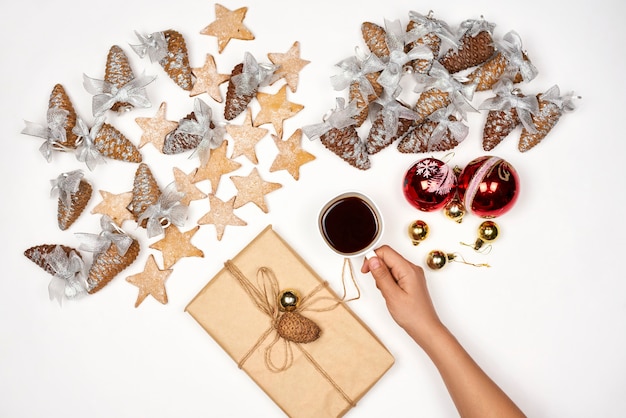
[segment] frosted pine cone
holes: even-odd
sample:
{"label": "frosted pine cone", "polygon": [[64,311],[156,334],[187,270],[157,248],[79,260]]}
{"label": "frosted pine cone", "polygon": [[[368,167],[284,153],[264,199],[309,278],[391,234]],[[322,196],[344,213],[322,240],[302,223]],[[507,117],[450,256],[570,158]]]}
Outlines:
{"label": "frosted pine cone", "polygon": [[75,148],[77,137],[73,130],[76,124],[77,115],[73,106],[64,88],[61,84],[56,84],[53,88],[49,100],[49,109],[61,109],[67,112],[67,117],[64,124],[66,135],[64,142],[59,142],[59,145],[69,148]]}
{"label": "frosted pine cone", "polygon": [[373,93],[366,96],[364,96],[359,82],[351,82],[349,89],[349,102],[355,101],[359,112],[354,118],[357,127],[362,125],[369,115],[369,104],[377,99],[383,92],[383,87],[378,83],[377,79],[380,74],[380,72],[366,74],[365,76],[371,85],[374,91]]}
{"label": "frosted pine cone", "polygon": [[364,22],[361,26],[361,30],[363,39],[370,52],[380,58],[385,58],[389,57],[390,53],[386,40],[386,32],[384,28],[372,22]]}
{"label": "frosted pine cone", "polygon": [[516,108],[512,107],[504,110],[493,110],[489,111],[486,120],[483,131],[482,146],[485,151],[490,151],[501,142],[521,123]]}
{"label": "frosted pine cone", "polygon": [[536,129],[534,133],[525,128],[522,129],[518,146],[519,152],[526,152],[542,141],[553,128],[565,112],[573,111],[575,108],[573,101],[574,97],[572,93],[562,96],[560,94],[559,88],[555,85],[543,94],[537,95],[539,109],[537,113],[532,115],[532,122]]}
{"label": "frosted pine cone", "polygon": [[417,114],[416,123],[419,123],[423,121],[437,110],[447,107],[451,102],[450,95],[448,92],[435,88],[434,88],[421,92],[419,97],[414,107],[414,109]]}
{"label": "frosted pine cone", "polygon": [[83,177],[83,173],[79,170],[62,174],[52,181],[52,192],[58,192],[58,206],[57,217],[58,225],[61,230],[66,230],[75,222],[86,207],[92,195],[92,187]]}
{"label": "frosted pine cone", "polygon": [[376,117],[372,123],[366,141],[367,151],[369,155],[373,155],[390,145],[397,140],[403,138],[413,127],[416,114],[397,100],[392,100],[382,106],[376,115]]}
{"label": "frosted pine cone", "polygon": [[100,290],[122,271],[134,262],[138,255],[140,250],[140,246],[137,240],[132,239],[132,243],[125,252],[121,254],[118,246],[113,243],[103,252],[95,254],[93,261],[88,273],[87,284],[88,282],[88,293],[93,294]]}
{"label": "frosted pine cone", "polygon": [[63,245],[51,244],[43,244],[28,248],[24,253],[25,256],[43,269],[48,273],[52,275],[56,273],[54,269],[50,264],[48,260],[49,257],[53,252],[57,246],[61,248],[68,257],[72,251],[81,256],[75,249],[68,246]]}
{"label": "frosted pine cone", "polygon": [[[110,49],[107,58],[104,80],[119,88],[121,88],[134,79],[135,77],[125,52],[118,45],[113,45]],[[112,111],[117,111],[125,109],[132,108],[132,104],[125,102],[117,102],[111,106]]]}
{"label": "frosted pine cone", "polygon": [[365,142],[360,139],[354,125],[350,125],[343,128],[332,128],[324,134],[320,136],[321,143],[327,148],[354,167],[363,170],[367,170],[372,166],[368,156]]}
{"label": "frosted pine cone", "polygon": [[178,32],[174,30],[167,30],[163,32],[167,43],[167,55],[158,62],[174,82],[185,91],[190,91],[193,85],[192,81],[191,66],[190,68],[188,53],[184,37]]}
{"label": "frosted pine cone", "polygon": [[138,149],[129,139],[113,126],[107,123],[103,123],[93,141],[96,148],[103,156],[117,160],[135,163],[138,163],[142,161],[142,155]]}
{"label": "frosted pine cone", "polygon": [[224,111],[225,120],[232,120],[244,111],[255,95],[256,91],[248,94],[240,95],[236,94],[236,87],[233,81],[233,77],[243,73],[243,62],[235,66],[231,73],[231,77],[229,81],[226,96]]}
{"label": "frosted pine cone", "polygon": [[409,12],[410,21],[407,25],[406,32],[415,40],[407,42],[405,46],[405,53],[421,45],[428,47],[433,52],[433,59],[417,59],[408,63],[407,66],[417,73],[422,74],[426,74],[429,72],[435,57],[439,55],[443,39],[447,40],[453,43],[453,35],[448,26],[445,22],[434,18],[432,12],[424,16],[416,12]]}
{"label": "frosted pine cone", "polygon": [[[163,153],[171,155],[185,152],[191,150],[196,149],[204,137],[200,134],[196,134],[182,130],[177,128],[166,136],[163,148]],[[186,120],[189,121],[197,121],[194,112],[192,112],[184,118],[179,124]]]}
{"label": "frosted pine cone", "polygon": [[[133,215],[137,222],[148,207],[157,203],[161,193],[160,189],[148,165],[141,162],[136,171],[133,186],[131,203],[128,208]],[[147,219],[145,219],[140,226],[146,227]]]}
{"label": "frosted pine cone", "polygon": [[458,46],[450,48],[443,56],[439,58],[439,62],[451,73],[455,73],[481,64],[491,58],[495,52],[494,40],[492,36],[495,25],[484,20],[485,19],[476,20],[470,19],[462,23],[461,26],[463,33],[459,41]]}
{"label": "frosted pine cone", "polygon": [[469,130],[467,126],[452,113],[456,112],[455,106],[449,106],[435,112],[429,118],[418,125],[407,134],[398,144],[398,151],[405,153],[417,153],[441,151],[446,151],[455,148],[468,134]]}

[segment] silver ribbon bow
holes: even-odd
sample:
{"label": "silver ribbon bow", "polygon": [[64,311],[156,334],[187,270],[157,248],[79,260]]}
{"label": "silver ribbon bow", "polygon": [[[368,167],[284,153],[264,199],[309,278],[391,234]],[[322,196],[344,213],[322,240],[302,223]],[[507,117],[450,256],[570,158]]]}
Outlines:
{"label": "silver ribbon bow", "polygon": [[48,288],[50,301],[56,299],[60,306],[64,297],[68,299],[74,299],[87,294],[88,285],[85,276],[85,266],[81,257],[73,250],[68,255],[60,246],[56,246],[51,253],[46,256],[46,261],[54,273],[53,277],[50,282]]}
{"label": "silver ribbon bow", "polygon": [[532,120],[532,114],[538,113],[539,109],[538,101],[535,95],[526,96],[522,96],[518,89],[514,87],[513,81],[508,78],[503,78],[494,85],[493,90],[496,96],[485,100],[479,107],[480,110],[495,110],[502,111],[515,108],[519,118],[524,127],[531,133],[536,133],[537,131]]}
{"label": "silver ribbon bow", "polygon": [[143,108],[151,107],[151,103],[148,98],[145,87],[156,79],[156,76],[147,76],[143,74],[139,77],[133,79],[123,86],[118,88],[117,86],[104,80],[92,79],[83,73],[83,85],[88,92],[94,95],[92,102],[92,111],[94,116],[101,116],[114,105],[119,102],[122,103],[128,103],[134,107]]}
{"label": "silver ribbon bow", "polygon": [[390,98],[385,104],[379,100],[372,105],[377,115],[382,115],[383,121],[383,133],[384,137],[389,138],[395,137],[397,133],[400,118],[404,119],[415,120],[420,116],[417,113],[410,109],[394,98]]}
{"label": "silver ribbon bow", "polygon": [[446,22],[432,17],[432,11],[426,16],[414,11],[409,11],[409,18],[417,24],[414,28],[408,31],[406,41],[409,42],[414,42],[426,35],[432,33],[441,39],[442,43],[446,43],[453,47],[457,47],[458,43],[455,35]]}
{"label": "silver ribbon bow", "polygon": [[171,182],[165,189],[155,204],[148,206],[138,219],[138,223],[142,223],[144,219],[148,219],[147,226],[148,239],[161,234],[164,232],[164,228],[172,224],[182,228],[187,217],[187,206],[179,202],[186,194],[182,192],[178,192],[175,182]]}
{"label": "silver ribbon bow", "polygon": [[102,230],[100,234],[80,233],[75,233],[81,242],[79,249],[97,254],[105,252],[111,245],[115,245],[119,254],[124,256],[133,242],[133,238],[126,234],[122,229],[118,227],[108,215],[103,215],[101,219],[100,224]]}
{"label": "silver ribbon bow", "polygon": [[454,114],[457,110],[454,105],[449,105],[448,107],[439,109],[429,116],[428,119],[437,123],[437,125],[431,134],[430,141],[435,144],[440,142],[445,139],[445,135],[449,132],[451,136],[455,139],[457,143],[461,143],[467,136],[469,132],[469,127],[463,123],[461,119],[456,118],[450,119],[450,116]]}
{"label": "silver ribbon bow", "polygon": [[76,157],[78,161],[86,163],[87,167],[91,170],[93,170],[97,164],[105,162],[105,159],[95,145],[95,140],[105,120],[104,116],[100,116],[95,119],[94,124],[90,130],[85,122],[81,118],[77,118],[77,122],[72,131],[77,137]]}
{"label": "silver ribbon bow", "polygon": [[375,92],[366,75],[384,70],[386,65],[383,61],[374,54],[369,54],[363,57],[357,47],[356,54],[343,60],[335,65],[341,69],[341,73],[331,76],[330,80],[333,88],[338,91],[344,90],[349,87],[352,82],[358,83],[361,95],[366,98]]}
{"label": "silver ribbon bow", "polygon": [[50,180],[52,186],[51,191],[51,197],[58,193],[58,196],[64,203],[66,207],[70,207],[71,203],[72,195],[78,191],[80,183],[83,177],[83,172],[80,170],[75,170],[70,172],[60,174],[56,179]]}
{"label": "silver ribbon bow", "polygon": [[415,78],[419,83],[423,83],[422,87],[418,86],[413,90],[416,92],[432,89],[437,89],[449,93],[451,101],[464,119],[466,111],[474,112],[478,111],[473,107],[471,103],[476,87],[475,83],[465,84],[460,81],[453,75],[448,72],[438,61],[434,61],[428,75],[415,74]]}
{"label": "silver ribbon bow", "polygon": [[62,144],[66,142],[66,132],[65,128],[69,112],[66,110],[55,107],[47,109],[47,125],[43,125],[28,121],[24,121],[25,125],[21,133],[26,135],[35,136],[47,140],[40,146],[39,150],[49,163],[51,161],[52,151],[65,149]]}
{"label": "silver ribbon bow", "polygon": [[[195,120],[191,119],[183,119],[180,123],[177,129],[181,132],[187,133],[191,135],[198,136],[202,138],[198,145],[190,157],[198,156],[203,166],[209,161],[211,150],[218,148],[223,142],[226,130],[223,124],[219,124],[212,120],[212,110],[205,102],[197,97],[194,102],[194,112]],[[211,129],[211,123],[215,126]]]}
{"label": "silver ribbon bow", "polygon": [[269,84],[271,77],[279,66],[265,63],[258,63],[251,53],[245,51],[243,62],[243,68],[242,73],[231,77],[237,95],[248,95],[253,94],[257,91],[258,87]]}
{"label": "silver ribbon bow", "polygon": [[151,62],[159,62],[168,55],[168,46],[164,32],[155,32],[145,36],[135,31],[135,33],[141,43],[137,45],[130,44],[131,48],[136,52],[138,56],[142,58],[148,55]]}
{"label": "silver ribbon bow", "polygon": [[571,111],[575,110],[574,98],[580,98],[579,96],[575,96],[573,92],[570,92],[564,95],[561,95],[558,85],[554,85],[545,92],[540,95],[541,100],[548,101],[558,106],[560,110],[567,111]]}
{"label": "silver ribbon bow", "polygon": [[521,37],[514,31],[507,32],[500,41],[496,43],[496,48],[501,51],[508,61],[507,71],[508,71],[514,74],[518,72],[520,73],[524,81],[528,82],[535,78],[538,73],[537,69],[529,60],[525,59],[522,47]]}
{"label": "silver ribbon bow", "polygon": [[334,128],[338,129],[342,129],[356,123],[354,118],[359,112],[355,100],[352,101],[345,107],[345,99],[341,98],[336,98],[336,108],[327,115],[321,123],[306,126],[302,127],[302,131],[310,140],[314,140]]}

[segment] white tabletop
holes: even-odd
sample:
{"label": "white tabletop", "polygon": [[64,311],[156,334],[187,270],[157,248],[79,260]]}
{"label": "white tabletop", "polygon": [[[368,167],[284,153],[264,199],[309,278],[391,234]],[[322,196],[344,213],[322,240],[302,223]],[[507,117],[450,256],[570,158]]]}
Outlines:
{"label": "white tabletop", "polygon": [[[489,269],[454,263],[426,276],[440,316],[476,360],[530,417],[617,417],[626,415],[626,284],[621,258],[626,248],[621,177],[625,146],[619,105],[626,71],[618,1],[605,0],[584,6],[561,2],[532,1],[513,5],[501,1],[416,3],[413,10],[400,0],[358,3],[321,0],[307,3],[281,0],[243,3],[223,2],[230,9],[249,7],[244,23],[256,36],[252,41],[232,40],[220,55],[216,39],[199,32],[215,19],[214,3],[193,1],[110,1],[93,5],[71,0],[15,2],[0,18],[2,151],[0,165],[4,186],[2,210],[4,245],[0,255],[5,272],[0,280],[0,415],[4,417],[207,417],[281,416],[281,411],[233,362],[183,309],[223,265],[269,224],[323,277],[339,292],[342,259],[325,246],[316,228],[317,212],[327,199],[346,190],[364,191],[378,204],[386,224],[382,243],[387,243],[418,264],[432,248],[461,253],[469,261],[491,264]],[[212,225],[203,225],[192,241],[205,255],[179,260],[167,282],[168,303],[163,305],[150,296],[136,309],[137,288],[124,279],[141,271],[150,253],[162,261],[144,231],[128,223],[127,231],[140,238],[143,248],[137,261],[97,294],[60,305],[48,299],[49,276],[21,254],[26,248],[39,244],[79,245],[75,232],[98,233],[99,217],[89,213],[101,199],[96,191],[86,211],[67,232],[56,226],[56,200],[50,197],[50,179],[69,170],[82,169],[95,189],[118,193],[130,191],[136,164],[111,161],[91,171],[69,154],[57,154],[49,164],[39,152],[40,139],[20,134],[26,120],[43,123],[51,89],[58,82],[65,87],[80,115],[91,122],[91,96],[82,87],[82,75],[103,78],[107,50],[116,43],[126,50],[135,71],[159,76],[148,90],[153,106],[110,118],[136,145],[142,133],[133,118],[154,116],[159,103],[167,101],[167,119],[178,120],[191,111],[194,100],[168,80],[160,67],[133,54],[128,45],[137,41],[134,31],[149,33],[173,28],[185,35],[192,67],[201,66],[207,53],[213,55],[220,73],[227,73],[248,52],[267,63],[267,53],[284,53],[298,40],[302,58],[311,61],[301,72],[297,91],[287,96],[305,109],[284,123],[285,136],[302,126],[317,123],[343,93],[334,91],[330,83],[337,62],[354,54],[354,47],[361,46],[360,23],[399,19],[405,25],[411,10],[425,14],[430,10],[454,27],[464,20],[482,16],[496,24],[495,37],[516,30],[540,74],[522,87],[526,93],[540,93],[554,85],[582,96],[575,112],[565,115],[545,141],[527,153],[519,153],[515,138],[509,138],[489,153],[504,158],[518,170],[522,187],[515,208],[496,220],[502,232],[489,254],[479,254],[459,243],[474,241],[480,219],[470,214],[458,225],[439,212],[423,213],[410,206],[402,195],[402,177],[411,164],[425,155],[400,154],[393,146],[371,157],[372,169],[357,171],[317,142],[303,138],[302,147],[317,158],[301,168],[298,182],[286,172],[269,172],[276,150],[269,135],[257,145],[258,170],[265,180],[282,184],[282,188],[267,195],[268,214],[250,203],[236,211],[248,226],[228,226],[220,242]],[[347,416],[452,417],[456,411],[435,368],[421,351],[392,320],[370,276],[356,272],[362,297],[349,305],[392,351],[397,362]],[[188,172],[198,163],[187,154],[167,157],[148,144],[141,151],[162,188],[172,180],[174,166]],[[468,115],[469,135],[450,158],[450,164],[462,166],[485,153],[480,141],[485,112]],[[429,223],[430,238],[414,248],[405,230],[415,218]],[[191,202],[186,231],[209,209],[206,200]],[[218,196],[227,200],[237,192],[226,176]],[[241,168],[231,175],[246,175],[254,165],[240,156]],[[200,97],[221,116],[222,106],[205,94]],[[280,82],[263,90],[275,94]],[[476,94],[476,104],[490,95]]]}

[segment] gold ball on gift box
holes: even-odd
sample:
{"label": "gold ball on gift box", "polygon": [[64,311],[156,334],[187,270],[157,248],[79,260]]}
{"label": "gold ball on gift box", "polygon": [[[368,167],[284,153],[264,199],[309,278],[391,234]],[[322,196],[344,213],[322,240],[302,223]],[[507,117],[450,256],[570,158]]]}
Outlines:
{"label": "gold ball on gift box", "polygon": [[294,311],[298,307],[300,300],[300,295],[296,290],[292,289],[286,289],[279,294],[279,303],[281,310],[289,312]]}
{"label": "gold ball on gift box", "polygon": [[416,220],[409,225],[408,232],[410,238],[413,244],[417,246],[422,241],[427,238],[429,232],[429,228],[425,221],[420,220]]}
{"label": "gold ball on gift box", "polygon": [[426,262],[428,267],[434,270],[439,270],[443,268],[447,263],[450,257],[446,253],[440,250],[434,250],[429,252],[426,258]]}

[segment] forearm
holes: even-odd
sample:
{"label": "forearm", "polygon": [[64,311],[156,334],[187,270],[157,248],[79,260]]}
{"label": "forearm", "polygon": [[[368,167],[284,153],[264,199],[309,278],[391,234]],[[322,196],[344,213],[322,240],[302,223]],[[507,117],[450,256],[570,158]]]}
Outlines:
{"label": "forearm", "polygon": [[493,382],[471,357],[452,334],[442,325],[432,328],[427,335],[418,339],[409,329],[409,333],[424,350],[437,368],[461,417],[524,417],[524,415],[505,393]]}

